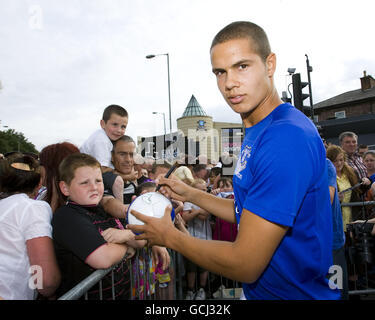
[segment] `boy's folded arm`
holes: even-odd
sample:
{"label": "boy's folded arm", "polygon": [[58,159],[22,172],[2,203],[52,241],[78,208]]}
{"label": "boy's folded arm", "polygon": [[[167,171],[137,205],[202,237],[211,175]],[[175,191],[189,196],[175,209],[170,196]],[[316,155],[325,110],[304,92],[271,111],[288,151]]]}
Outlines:
{"label": "boy's folded arm", "polygon": [[134,240],[129,240],[125,243],[129,246],[135,249],[137,249],[145,247],[147,245],[147,241],[145,240],[138,240],[132,239]]}
{"label": "boy's folded arm", "polygon": [[123,230],[115,228],[109,228],[105,230],[104,230],[101,234],[105,240],[109,243],[126,243],[129,241],[134,239],[135,237],[134,233],[130,230]]}
{"label": "boy's folded arm", "polygon": [[98,269],[106,269],[116,264],[121,261],[124,257],[126,253],[127,249],[127,245],[123,244],[105,243],[92,252],[86,259],[85,262],[93,268]]}

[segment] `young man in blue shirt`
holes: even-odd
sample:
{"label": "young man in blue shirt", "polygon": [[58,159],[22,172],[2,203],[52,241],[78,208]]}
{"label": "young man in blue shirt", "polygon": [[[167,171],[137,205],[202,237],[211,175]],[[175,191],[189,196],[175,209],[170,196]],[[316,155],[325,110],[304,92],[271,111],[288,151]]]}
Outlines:
{"label": "young man in blue shirt", "polygon": [[244,296],[248,299],[339,299],[339,292],[335,289],[330,289],[326,275],[332,263],[332,217],[328,187],[327,172],[324,147],[316,128],[306,116],[289,104],[283,104],[277,93],[273,79],[276,66],[276,56],[271,51],[266,34],[259,26],[249,22],[234,22],[219,32],[213,40],[210,53],[213,72],[216,76],[218,87],[229,106],[241,116],[246,132],[233,179],[235,199],[219,199],[207,193],[201,192],[173,179],[160,179],[161,192],[179,200],[192,202],[218,217],[238,224],[239,230],[235,242],[199,240],[182,233],[172,226],[167,210],[163,219],[156,219],[135,213],[136,217],[146,222],[144,226],[129,226],[133,231],[142,232],[138,239],[147,239],[150,244],[166,245],[208,270],[243,283]]}

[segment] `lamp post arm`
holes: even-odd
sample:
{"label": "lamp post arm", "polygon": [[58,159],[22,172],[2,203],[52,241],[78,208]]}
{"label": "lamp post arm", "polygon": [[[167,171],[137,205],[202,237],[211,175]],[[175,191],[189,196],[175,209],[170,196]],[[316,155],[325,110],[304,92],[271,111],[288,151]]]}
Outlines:
{"label": "lamp post arm", "polygon": [[172,133],[172,127],[171,110],[171,104],[170,87],[170,79],[169,62],[169,55],[167,52],[166,57],[167,55],[167,61],[168,77],[168,89],[169,105],[169,121],[170,133]]}

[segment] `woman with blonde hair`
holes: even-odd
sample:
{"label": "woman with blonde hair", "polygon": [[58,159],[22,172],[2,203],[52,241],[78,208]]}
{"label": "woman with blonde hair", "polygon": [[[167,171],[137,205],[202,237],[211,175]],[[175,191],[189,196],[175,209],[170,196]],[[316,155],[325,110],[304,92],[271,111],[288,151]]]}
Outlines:
{"label": "woman with blonde hair", "polygon": [[[353,186],[358,183],[358,178],[353,169],[346,162],[347,158],[346,154],[342,148],[336,145],[330,145],[327,149],[327,158],[332,161],[336,169],[338,190],[340,202],[348,203],[352,200],[353,191],[349,191],[340,194],[340,192],[349,188]],[[352,208],[347,206],[343,206],[342,210],[344,229],[346,232],[346,225],[352,221]]]}

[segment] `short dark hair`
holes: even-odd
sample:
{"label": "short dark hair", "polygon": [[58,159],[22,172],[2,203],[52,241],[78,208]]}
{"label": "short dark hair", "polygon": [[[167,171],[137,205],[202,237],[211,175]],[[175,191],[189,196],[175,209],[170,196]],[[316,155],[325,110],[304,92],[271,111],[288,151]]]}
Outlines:
{"label": "short dark hair", "polygon": [[172,166],[172,165],[167,162],[157,163],[159,162],[154,162],[152,166],[151,173],[155,174],[157,170],[157,168],[162,167],[160,168],[165,168],[169,170]]}
{"label": "short dark hair", "polygon": [[156,183],[155,183],[151,181],[147,181],[142,183],[136,188],[136,192],[135,193],[137,197],[146,189],[149,188],[156,188]]}
{"label": "short dark hair", "polygon": [[206,165],[202,164],[194,164],[192,170],[196,173],[200,171],[200,170],[207,169]]}
{"label": "short dark hair", "polygon": [[112,114],[116,114],[122,117],[127,117],[128,119],[128,112],[122,107],[118,105],[114,105],[110,105],[107,107],[106,107],[103,113],[102,120],[104,120],[106,122],[109,120]]}
{"label": "short dark hair", "polygon": [[251,22],[247,21],[238,21],[230,24],[225,27],[217,33],[212,42],[210,52],[214,46],[231,40],[240,39],[251,39],[254,46],[255,53],[257,53],[265,62],[271,51],[271,50],[268,38],[264,30],[259,26]]}
{"label": "short dark hair", "polygon": [[223,186],[230,184],[232,186],[233,186],[233,182],[232,178],[228,177],[222,177],[218,180],[217,185],[219,188],[221,183],[223,184]]}
{"label": "short dark hair", "polygon": [[124,135],[122,136],[117,140],[113,142],[113,146],[112,153],[114,153],[114,150],[118,142],[122,141],[128,143],[134,143],[135,146],[135,141],[131,137],[127,135]]}
{"label": "short dark hair", "polygon": [[341,144],[344,138],[347,137],[356,138],[354,139],[358,140],[358,136],[353,132],[347,131],[346,132],[342,132],[339,136],[339,143]]}
{"label": "short dark hair", "polygon": [[74,178],[76,169],[87,166],[92,167],[96,167],[101,168],[100,163],[93,157],[87,154],[81,153],[74,153],[69,155],[63,159],[59,166],[59,181],[64,181],[68,186]]}
{"label": "short dark hair", "polygon": [[211,168],[209,176],[213,175],[216,176],[221,175],[222,173],[222,168],[220,167],[214,167],[212,168]]}
{"label": "short dark hair", "polygon": [[29,193],[33,192],[38,185],[40,181],[41,176],[40,171],[40,166],[38,161],[31,156],[23,155],[14,159],[10,160],[3,160],[2,163],[1,175],[0,179],[1,183],[0,188],[2,192],[5,192],[10,194],[18,192],[25,193]]}

